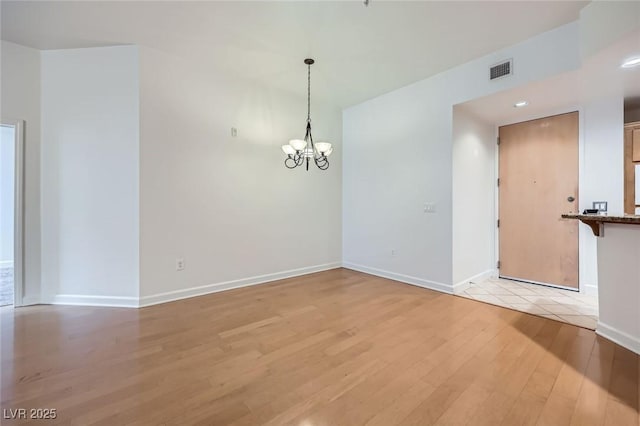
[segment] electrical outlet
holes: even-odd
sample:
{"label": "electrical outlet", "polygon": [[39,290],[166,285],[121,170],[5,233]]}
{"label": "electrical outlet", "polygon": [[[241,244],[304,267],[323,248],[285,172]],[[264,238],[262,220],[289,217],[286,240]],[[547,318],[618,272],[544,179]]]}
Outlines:
{"label": "electrical outlet", "polygon": [[591,208],[598,210],[598,212],[607,212],[607,201],[594,201],[592,204],[593,207]]}
{"label": "electrical outlet", "polygon": [[423,209],[424,213],[435,213],[436,211],[436,204],[434,203],[424,203]]}
{"label": "electrical outlet", "polygon": [[237,137],[237,129],[234,127],[232,127],[231,130],[231,136],[233,137]]}
{"label": "electrical outlet", "polygon": [[177,258],[176,261],[176,270],[179,271],[183,271],[185,268],[185,262],[183,258]]}
{"label": "electrical outlet", "polygon": [[391,256],[396,256],[397,254],[397,250],[395,249],[391,249]]}

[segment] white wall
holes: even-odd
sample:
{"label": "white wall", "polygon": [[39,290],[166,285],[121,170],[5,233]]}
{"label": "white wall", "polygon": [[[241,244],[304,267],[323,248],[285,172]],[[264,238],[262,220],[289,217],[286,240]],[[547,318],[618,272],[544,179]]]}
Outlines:
{"label": "white wall", "polygon": [[14,256],[13,254],[14,250],[14,194],[15,172],[15,131],[14,127],[8,126],[0,126],[0,140],[1,144],[0,149],[0,266],[13,266]]}
{"label": "white wall", "polygon": [[580,50],[582,58],[586,58],[593,55],[634,30],[640,27],[640,2],[632,1],[592,1],[580,11]]}
{"label": "white wall", "polygon": [[135,304],[139,289],[139,224],[139,119],[138,48],[133,46],[42,51],[42,255],[43,300],[50,302],[80,303]]}
{"label": "white wall", "polygon": [[598,290],[599,298],[599,320],[596,332],[610,339],[635,352],[640,354],[640,288],[640,228],[634,225],[613,224],[607,223],[604,227],[604,235],[597,239],[598,264],[600,285]]}
{"label": "white wall", "polygon": [[[581,118],[584,142],[582,151],[581,168],[580,194],[579,199],[581,212],[586,208],[592,208],[592,201],[608,201],[608,213],[612,215],[624,213],[624,176],[623,169],[624,145],[623,100],[620,95],[603,99],[592,100],[584,104],[581,109]],[[598,275],[597,240],[588,226],[580,223],[580,281],[584,291],[593,292],[598,285]]]}
{"label": "white wall", "polygon": [[3,41],[0,47],[1,77],[0,90],[2,121],[25,120],[24,135],[25,141],[24,164],[25,168],[24,195],[24,270],[24,285],[23,304],[37,303],[40,292],[41,269],[40,210],[40,51]]}
{"label": "white wall", "polygon": [[[140,186],[141,248],[141,303],[146,304],[337,266],[341,259],[341,111],[312,99],[313,133],[316,141],[327,139],[336,146],[328,171],[319,171],[313,165],[310,171],[285,169],[281,146],[290,139],[303,137],[306,123],[306,99],[257,85],[252,82],[224,78],[183,60],[149,48],[141,48],[141,182]],[[301,64],[299,85],[306,86],[306,68]],[[176,258],[185,258],[185,271],[176,271]],[[231,127],[237,128],[238,136],[231,138]]]}
{"label": "white wall", "polygon": [[453,228],[453,285],[463,285],[472,280],[481,280],[495,272],[495,227],[494,222],[496,215],[495,207],[496,175],[496,144],[495,129],[493,125],[482,121],[465,111],[463,107],[456,106],[453,113],[453,175],[452,182],[453,196],[452,200]]}
{"label": "white wall", "polygon": [[[435,76],[345,110],[343,117],[344,136],[343,207],[343,252],[345,266],[451,292],[453,279],[452,262],[452,181],[453,177],[452,110],[455,104],[578,68],[580,64],[578,24],[572,23],[533,38],[522,43],[488,55]],[[514,76],[493,82],[488,81],[488,67],[510,57],[514,62]],[[438,205],[436,214],[423,214],[424,202],[434,202]],[[396,256],[391,255],[391,249],[397,249]]]}
{"label": "white wall", "polygon": [[[446,83],[441,76],[428,80],[419,86],[412,86],[345,110],[343,118],[344,149],[343,186],[343,260],[347,267],[432,287],[445,291],[451,283],[451,135],[452,116],[451,107],[443,107],[439,102],[447,97]],[[424,202],[436,203],[436,213],[424,213]]]}
{"label": "white wall", "polygon": [[[175,57],[147,48],[121,47],[44,52],[40,78],[40,52],[2,41],[2,116],[26,119],[26,296],[39,294],[40,287],[40,214],[42,210],[42,264],[45,300],[79,302],[102,296],[105,303],[136,304],[139,293],[148,303],[335,266],[341,259],[340,234],[346,266],[448,291],[468,271],[456,260],[458,227],[456,158],[452,133],[453,105],[580,67],[580,52],[598,49],[584,33],[602,23],[589,24],[572,23],[343,111],[314,101],[313,111],[315,139],[327,138],[336,145],[329,172],[286,170],[279,145],[304,131],[304,99],[247,82],[221,78]],[[507,58],[514,58],[514,76],[492,82],[487,81],[488,66]],[[40,156],[40,87],[42,83],[43,150]],[[436,213],[424,214],[424,202],[436,203]],[[175,259],[185,258],[186,271],[175,271]],[[230,126],[238,127],[238,138],[230,138]],[[601,32],[618,34],[609,26]],[[307,83],[302,68],[301,85]],[[38,172],[42,156],[42,179]]]}

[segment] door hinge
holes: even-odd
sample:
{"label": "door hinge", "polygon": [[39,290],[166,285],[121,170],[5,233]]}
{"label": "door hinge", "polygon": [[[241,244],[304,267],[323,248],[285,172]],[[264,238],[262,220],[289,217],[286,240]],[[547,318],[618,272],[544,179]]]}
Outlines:
{"label": "door hinge", "polygon": [[499,188],[500,182],[500,178],[497,178],[497,185]]}
{"label": "door hinge", "polygon": [[499,229],[500,225],[500,221],[501,220],[497,219],[497,226]]}
{"label": "door hinge", "polygon": [[496,263],[496,268],[499,269],[500,269],[501,263],[499,259]]}
{"label": "door hinge", "polygon": [[500,145],[500,138],[498,135],[497,140],[497,145]]}

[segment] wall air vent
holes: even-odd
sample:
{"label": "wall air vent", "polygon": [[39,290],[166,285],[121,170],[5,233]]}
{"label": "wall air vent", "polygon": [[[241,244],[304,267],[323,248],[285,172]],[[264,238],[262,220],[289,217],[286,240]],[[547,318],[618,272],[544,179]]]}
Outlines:
{"label": "wall air vent", "polygon": [[513,68],[513,61],[514,60],[510,59],[494,65],[490,67],[490,80],[492,80],[507,76],[512,74]]}

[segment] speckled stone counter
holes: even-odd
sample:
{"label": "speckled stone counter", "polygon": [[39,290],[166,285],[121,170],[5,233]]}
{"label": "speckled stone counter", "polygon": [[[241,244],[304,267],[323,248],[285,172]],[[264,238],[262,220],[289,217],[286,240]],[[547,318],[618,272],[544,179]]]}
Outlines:
{"label": "speckled stone counter", "polygon": [[640,215],[632,215],[614,216],[590,214],[563,214],[561,218],[568,219],[577,219],[590,226],[595,236],[602,236],[603,223],[629,224],[634,225],[640,225]]}

